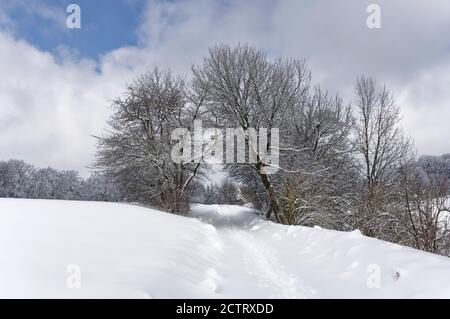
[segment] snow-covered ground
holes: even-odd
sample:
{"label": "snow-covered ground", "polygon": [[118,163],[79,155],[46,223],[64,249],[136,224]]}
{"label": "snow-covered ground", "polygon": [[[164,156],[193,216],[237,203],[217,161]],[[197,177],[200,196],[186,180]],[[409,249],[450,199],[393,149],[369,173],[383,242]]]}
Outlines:
{"label": "snow-covered ground", "polygon": [[101,297],[122,298],[378,298],[450,298],[450,259],[364,237],[358,231],[346,233],[321,229],[278,225],[256,217],[251,210],[234,206],[194,206],[191,218],[176,216],[134,205],[107,203],[34,200],[0,199],[0,297],[53,297],[62,298]]}

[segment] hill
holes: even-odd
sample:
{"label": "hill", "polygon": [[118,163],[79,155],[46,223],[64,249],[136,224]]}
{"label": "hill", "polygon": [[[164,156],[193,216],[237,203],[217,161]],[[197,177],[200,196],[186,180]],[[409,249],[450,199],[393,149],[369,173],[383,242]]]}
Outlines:
{"label": "hill", "polygon": [[251,210],[237,206],[200,205],[194,206],[190,217],[177,216],[151,209],[125,204],[73,201],[0,199],[0,297],[110,298],[375,298],[450,298],[450,259],[362,236],[358,231],[347,233],[315,228],[274,224],[254,215]]}

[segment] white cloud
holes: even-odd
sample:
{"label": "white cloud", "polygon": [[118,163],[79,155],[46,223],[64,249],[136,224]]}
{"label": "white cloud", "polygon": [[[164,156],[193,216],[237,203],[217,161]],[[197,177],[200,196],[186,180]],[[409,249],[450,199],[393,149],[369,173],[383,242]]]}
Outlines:
{"label": "white cloud", "polygon": [[418,74],[404,87],[399,95],[398,101],[399,105],[403,105],[403,122],[409,133],[414,139],[418,150],[424,152],[432,154],[441,154],[445,152],[450,153],[450,84],[450,60],[449,63],[444,63],[436,67],[422,71]]}
{"label": "white cloud", "polygon": [[41,52],[24,41],[18,41],[4,33],[0,33],[0,67],[3,75],[0,79],[0,158],[21,158],[42,166],[51,165],[60,168],[85,170],[84,166],[91,163],[93,148],[93,139],[90,135],[100,133],[108,114],[109,99],[120,91],[120,83],[95,72],[95,65],[92,61],[84,60],[75,62],[67,60],[61,64],[56,63],[55,57],[49,53]]}

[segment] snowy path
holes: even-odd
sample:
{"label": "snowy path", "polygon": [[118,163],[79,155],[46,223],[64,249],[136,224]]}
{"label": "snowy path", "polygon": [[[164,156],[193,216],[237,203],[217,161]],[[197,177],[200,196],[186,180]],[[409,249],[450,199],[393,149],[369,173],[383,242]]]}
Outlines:
{"label": "snowy path", "polygon": [[[425,270],[428,279],[435,284],[440,278],[426,270],[430,258],[443,263],[441,271],[446,273],[447,283],[440,282],[445,287],[443,295],[450,298],[450,259],[412,250],[408,248],[364,237],[357,231],[346,233],[300,227],[277,225],[255,216],[250,210],[235,206],[199,205],[193,209],[192,215],[202,221],[214,227],[214,240],[221,243],[220,263],[215,272],[217,278],[226,278],[215,292],[221,297],[300,298],[403,298],[407,289],[416,288],[417,297],[426,297],[433,291],[423,291],[417,286],[418,282],[422,282]],[[414,297],[414,293],[408,293],[406,297]],[[390,258],[398,254],[403,258]],[[413,275],[412,269],[417,270],[417,275]],[[428,287],[434,285],[428,282]],[[375,277],[375,284],[371,281]]]}
{"label": "snowy path", "polygon": [[[365,237],[357,231],[347,233],[315,228],[287,226],[272,223],[257,217],[249,210],[238,206],[196,205],[189,218],[169,214],[133,205],[89,202],[0,199],[0,297],[33,298],[246,298],[450,298],[450,259]],[[75,279],[80,281],[76,288],[68,284]]]}
{"label": "snowy path", "polygon": [[[232,249],[241,249],[242,259],[237,260],[244,263],[242,269],[252,276],[248,277],[253,279],[249,284],[256,285],[258,288],[266,290],[270,298],[306,298],[314,296],[315,290],[307,284],[303,280],[288,272],[280,261],[275,250],[265,243],[260,241],[246,231],[238,230],[231,230],[227,235],[232,238],[233,242]],[[254,291],[257,289],[249,289],[249,291]]]}
{"label": "snowy path", "polygon": [[197,217],[202,221],[213,226],[216,230],[215,237],[221,242],[222,252],[218,268],[222,268],[220,272],[213,272],[217,275],[228,279],[222,284],[220,291],[225,295],[230,291],[230,297],[236,297],[235,285],[239,282],[241,297],[246,298],[255,297],[255,292],[258,297],[275,298],[308,298],[315,297],[316,291],[303,280],[288,272],[280,261],[276,251],[264,238],[258,237],[254,232],[265,222],[254,217],[251,211],[241,209],[237,212],[230,206],[223,207],[214,205],[209,207],[199,206],[194,210],[193,215]]}

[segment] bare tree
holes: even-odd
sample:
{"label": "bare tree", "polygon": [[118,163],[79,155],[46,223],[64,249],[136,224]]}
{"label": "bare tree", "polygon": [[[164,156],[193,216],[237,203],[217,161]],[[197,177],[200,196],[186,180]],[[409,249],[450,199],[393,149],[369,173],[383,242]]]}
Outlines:
{"label": "bare tree", "polygon": [[197,87],[206,87],[208,92],[206,99],[210,111],[217,120],[218,125],[223,127],[240,128],[245,131],[251,128],[257,132],[264,127],[269,133],[266,144],[261,146],[259,152],[253,149],[249,137],[245,135],[245,141],[251,151],[256,152],[256,163],[247,163],[231,167],[235,170],[240,171],[250,168],[258,175],[269,199],[266,215],[269,219],[273,212],[277,219],[280,210],[277,195],[270,176],[265,170],[271,165],[260,155],[262,147],[264,152],[272,149],[270,132],[271,128],[281,128],[285,122],[287,114],[286,110],[291,106],[299,102],[308,89],[310,77],[310,73],[301,61],[291,60],[282,60],[270,61],[262,51],[245,45],[241,45],[234,48],[227,46],[218,46],[210,50],[209,56],[205,58],[201,66],[193,68],[194,76],[194,82]]}
{"label": "bare tree", "polygon": [[443,175],[428,174],[418,166],[406,168],[403,172],[404,179],[402,185],[404,205],[404,221],[407,231],[403,239],[403,243],[410,246],[433,253],[446,254],[450,254],[450,203],[449,180],[447,176]]}
{"label": "bare tree", "polygon": [[174,129],[181,127],[187,128],[192,127],[192,122],[198,114],[199,106],[189,101],[185,83],[181,79],[173,77],[169,71],[161,71],[156,68],[152,71],[140,77],[130,86],[122,97],[115,101],[113,105],[114,113],[109,123],[110,128],[105,136],[97,137],[98,143],[98,149],[96,167],[106,170],[117,179],[128,192],[131,199],[139,200],[160,206],[174,212],[181,212],[186,209],[187,201],[185,197],[187,188],[192,180],[197,175],[200,164],[192,161],[179,163],[175,163],[171,157],[171,151],[175,143],[171,136]]}
{"label": "bare tree", "polygon": [[284,207],[283,212],[283,224],[321,225],[329,228],[348,229],[350,224],[349,213],[355,197],[355,187],[358,179],[350,137],[353,121],[350,107],[344,105],[340,97],[331,97],[324,91],[317,86],[314,91],[306,96],[303,102],[295,105],[290,109],[288,142],[285,144],[291,146],[283,152],[286,154],[282,158],[282,166],[290,169],[281,173],[280,187],[282,194],[281,201]]}
{"label": "bare tree", "polygon": [[25,198],[29,196],[30,189],[32,186],[32,180],[35,170],[33,166],[24,162],[20,160],[11,160],[4,162],[0,160],[0,197]]}
{"label": "bare tree", "polygon": [[[260,145],[258,150],[253,149],[250,136],[245,134],[247,149],[244,162],[227,166],[229,172],[242,182],[241,193],[244,198],[253,203],[254,207],[264,211],[268,219],[273,215],[278,222],[290,224],[320,224],[320,216],[333,215],[333,227],[344,227],[347,222],[343,222],[338,226],[339,212],[347,213],[350,206],[351,186],[356,179],[348,175],[355,173],[352,163],[351,153],[352,149],[349,138],[353,121],[349,107],[344,106],[342,100],[336,97],[329,97],[327,93],[318,87],[312,93],[310,89],[311,73],[303,61],[288,59],[270,59],[260,50],[243,45],[233,48],[226,46],[220,46],[213,48],[200,66],[193,68],[195,85],[208,91],[205,101],[218,127],[237,127],[244,131],[253,129],[258,133],[261,128],[266,128],[269,135],[264,145]],[[261,149],[265,151],[274,150],[280,155],[280,161],[275,165],[266,161],[260,154]],[[277,146],[271,144],[270,129],[279,129],[280,140]],[[251,163],[247,160],[252,152],[256,155],[256,163]],[[274,168],[278,171],[273,174],[267,174],[267,168]],[[342,169],[348,169],[349,173],[341,174]],[[238,151],[235,159],[240,160]]]}
{"label": "bare tree", "polygon": [[406,139],[399,125],[400,117],[400,112],[389,91],[384,87],[378,88],[373,78],[359,77],[355,83],[356,105],[359,112],[355,128],[357,150],[362,157],[366,187],[363,201],[356,214],[356,227],[361,228],[366,235],[375,235],[376,229],[381,227],[375,223],[380,223],[379,219],[386,217],[391,213],[386,205],[393,202],[398,195],[399,184],[401,179],[400,168],[413,159],[413,153],[410,141]]}

